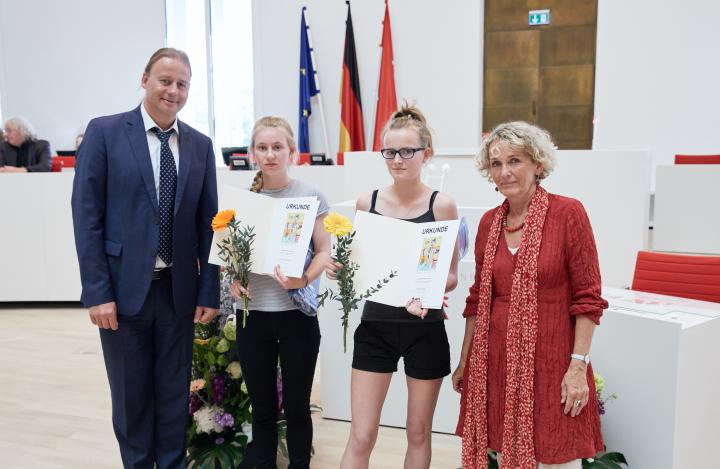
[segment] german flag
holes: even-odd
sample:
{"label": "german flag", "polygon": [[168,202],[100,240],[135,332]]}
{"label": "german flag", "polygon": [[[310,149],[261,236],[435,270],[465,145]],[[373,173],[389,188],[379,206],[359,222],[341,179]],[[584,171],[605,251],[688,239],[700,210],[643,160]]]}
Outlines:
{"label": "german flag", "polygon": [[360,87],[353,28],[349,1],[346,1],[348,8],[344,51],[341,94],[341,116],[339,146],[339,152],[354,151],[365,151],[364,131],[361,100]]}

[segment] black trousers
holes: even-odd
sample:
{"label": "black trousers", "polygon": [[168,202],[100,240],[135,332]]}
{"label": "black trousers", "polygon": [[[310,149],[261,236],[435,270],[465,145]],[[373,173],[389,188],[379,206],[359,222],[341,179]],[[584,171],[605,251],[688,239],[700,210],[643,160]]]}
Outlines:
{"label": "black trousers", "polygon": [[244,329],[239,320],[237,331],[237,344],[240,364],[253,409],[253,448],[255,456],[255,467],[259,469],[276,468],[278,399],[277,380],[278,356],[281,367],[283,406],[287,423],[287,443],[290,461],[289,469],[309,469],[313,432],[310,410],[310,396],[320,343],[320,332],[317,317],[310,317],[297,310],[274,312],[252,311]]}
{"label": "black trousers", "polygon": [[185,441],[188,418],[189,381],[190,377],[194,325],[192,311],[179,314],[174,310],[173,303],[171,277],[153,281],[144,304],[136,316],[118,315],[118,331],[99,329],[112,400],[112,417],[115,434],[118,440],[124,469],[180,469],[185,467]]}

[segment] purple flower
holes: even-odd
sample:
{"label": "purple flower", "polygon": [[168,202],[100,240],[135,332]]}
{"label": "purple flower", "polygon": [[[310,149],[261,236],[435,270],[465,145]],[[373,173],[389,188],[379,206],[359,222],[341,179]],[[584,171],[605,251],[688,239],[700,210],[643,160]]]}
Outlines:
{"label": "purple flower", "polygon": [[598,400],[599,410],[599,415],[604,415],[605,413],[605,402],[602,400]]}
{"label": "purple flower", "polygon": [[218,405],[222,404],[223,401],[226,396],[226,381],[224,373],[218,373],[213,376],[212,381],[212,386],[213,394],[212,403]]}
{"label": "purple flower", "polygon": [[235,422],[232,414],[225,412],[218,413],[214,416],[214,421],[219,425],[226,428],[232,428]]}
{"label": "purple flower", "polygon": [[218,438],[214,440],[214,442],[216,445],[220,445],[224,443],[225,442],[224,438],[220,437],[218,437]]}
{"label": "purple flower", "polygon": [[276,382],[278,397],[278,404],[277,411],[282,413],[283,409],[283,387],[282,376],[280,372],[280,369],[278,369]]}
{"label": "purple flower", "polygon": [[194,415],[197,410],[202,406],[202,402],[197,395],[193,394],[191,394],[189,402],[189,411],[190,415]]}

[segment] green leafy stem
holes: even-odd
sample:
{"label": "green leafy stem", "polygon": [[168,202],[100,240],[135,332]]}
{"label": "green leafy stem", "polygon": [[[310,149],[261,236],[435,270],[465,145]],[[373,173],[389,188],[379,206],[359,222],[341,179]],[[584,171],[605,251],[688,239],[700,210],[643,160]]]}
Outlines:
{"label": "green leafy stem", "polygon": [[[255,239],[254,226],[241,226],[239,221],[234,218],[228,224],[228,235],[224,240],[217,244],[219,249],[218,257],[226,264],[226,273],[235,281],[239,281],[242,287],[247,289],[249,281],[249,275],[252,264],[251,258],[252,252],[252,246]],[[242,322],[243,328],[245,327],[248,313],[248,297],[243,294],[243,318]]]}
{"label": "green leafy stem", "polygon": [[337,262],[342,265],[336,275],[339,292],[326,288],[324,292],[318,295],[318,302],[319,306],[323,306],[327,300],[333,300],[340,303],[342,314],[341,318],[343,329],[343,348],[345,353],[347,350],[347,332],[349,316],[350,312],[357,309],[359,302],[364,300],[370,297],[379,291],[394,278],[398,276],[397,271],[391,270],[388,276],[378,281],[376,285],[369,287],[365,292],[358,294],[355,289],[354,282],[354,276],[359,267],[358,263],[350,260],[351,249],[350,247],[356,233],[353,231],[346,235],[338,236],[333,259]]}

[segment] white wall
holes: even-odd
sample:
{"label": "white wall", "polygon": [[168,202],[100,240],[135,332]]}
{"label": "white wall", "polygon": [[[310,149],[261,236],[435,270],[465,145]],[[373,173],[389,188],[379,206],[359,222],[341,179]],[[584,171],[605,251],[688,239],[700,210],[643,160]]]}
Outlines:
{"label": "white wall", "polygon": [[108,0],[76,0],[59,2],[44,0],[0,0],[0,93],[4,118],[18,114],[27,117],[36,128],[40,137],[49,140],[53,150],[74,148],[75,135],[83,130],[92,117],[125,111],[137,105],[142,98],[140,79],[145,64],[153,52],[164,45],[165,37],[164,2],[160,0],[127,0],[120,2]]}
{"label": "white wall", "polygon": [[[416,102],[426,115],[436,135],[435,147],[438,153],[462,154],[475,152],[479,145],[482,104],[482,39],[484,6],[482,1],[391,0],[390,7],[393,40],[396,89],[399,100],[406,98]],[[318,72],[332,155],[337,151],[340,113],[339,98],[347,8],[343,1],[311,0],[253,0],[256,117],[271,114],[287,117],[295,129],[298,121],[298,82],[300,14],[302,6],[306,6]],[[351,2],[367,145],[371,145],[380,57],[380,46],[384,8],[384,0],[365,0]],[[316,101],[313,100],[313,114],[310,121],[312,151],[323,151],[324,146]]]}
{"label": "white wall", "polygon": [[598,120],[595,130],[593,149],[649,149],[656,164],[672,164],[675,153],[720,153],[720,119],[717,114],[720,107],[720,88],[717,83],[720,70],[717,48],[720,38],[718,23],[720,16],[720,2],[712,0],[691,0],[662,3],[652,0],[619,1],[615,0],[599,0],[595,89],[595,115]]}
{"label": "white wall", "polygon": [[[715,82],[720,70],[715,50],[720,34],[715,22],[720,15],[720,2],[695,0],[667,5],[648,0],[629,2],[599,0],[597,42],[594,149],[649,149],[656,164],[669,164],[675,152],[704,153],[720,151],[717,110],[720,106],[720,89]],[[160,0],[96,1],[0,0],[0,98],[4,117],[19,114],[27,116],[56,149],[72,148],[74,136],[93,116],[123,111],[140,100],[139,74],[150,53],[164,44],[164,2]],[[390,4],[395,54],[397,96],[414,100],[426,113],[435,132],[438,154],[473,154],[478,145],[482,105],[483,1],[474,1],[392,0]],[[275,114],[287,116],[293,125],[297,125],[299,16],[301,5],[307,5],[332,152],[337,148],[340,76],[347,6],[342,1],[312,0],[253,0],[256,115]],[[383,0],[365,0],[352,3],[367,141],[372,133],[379,62]],[[312,149],[323,149],[318,111],[311,118]]]}

